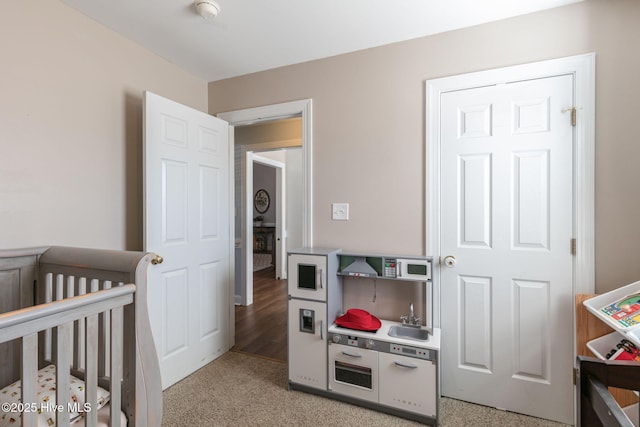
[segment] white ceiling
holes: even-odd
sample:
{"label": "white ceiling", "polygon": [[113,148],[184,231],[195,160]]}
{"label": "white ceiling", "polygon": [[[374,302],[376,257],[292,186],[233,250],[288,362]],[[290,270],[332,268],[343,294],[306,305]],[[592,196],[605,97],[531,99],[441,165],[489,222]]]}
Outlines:
{"label": "white ceiling", "polygon": [[66,4],[206,81],[213,81],[411,39],[578,2],[583,0],[303,0],[216,0],[222,10],[214,20],[205,20],[196,14],[194,0],[61,0]]}

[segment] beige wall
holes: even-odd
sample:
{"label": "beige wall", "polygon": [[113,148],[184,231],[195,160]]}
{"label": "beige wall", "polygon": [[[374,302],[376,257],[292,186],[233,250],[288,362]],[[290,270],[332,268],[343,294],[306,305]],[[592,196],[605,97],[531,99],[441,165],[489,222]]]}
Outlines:
{"label": "beige wall", "polygon": [[[216,82],[209,83],[209,112],[214,113],[307,98],[313,98],[314,243],[319,246],[341,247],[346,250],[423,254],[425,245],[424,178],[425,80],[450,75],[591,52],[595,52],[597,68],[596,107],[596,284],[599,293],[640,279],[640,226],[639,221],[640,151],[637,101],[640,97],[640,57],[636,51],[640,38],[640,3],[636,0],[587,0],[582,3],[467,29]],[[330,221],[331,202],[350,202],[349,222]]]}
{"label": "beige wall", "polygon": [[142,91],[148,90],[203,111],[207,110],[207,83],[197,78],[91,20],[56,0],[1,2],[0,15],[0,248],[55,244],[124,249],[142,249]]}
{"label": "beige wall", "polygon": [[[149,90],[195,108],[214,113],[305,98],[313,98],[315,244],[354,250],[383,251],[419,254],[424,252],[424,81],[431,78],[589,52],[597,53],[596,125],[596,273],[598,292],[640,279],[640,228],[638,224],[640,169],[636,165],[640,156],[638,108],[640,59],[635,50],[640,40],[640,2],[633,0],[592,0],[527,16],[209,84],[193,76],[56,1],[34,0],[27,2],[3,2],[0,11],[0,248],[55,244],[134,249],[142,248],[142,90]],[[331,201],[350,202],[350,222],[332,222],[329,217]]]}

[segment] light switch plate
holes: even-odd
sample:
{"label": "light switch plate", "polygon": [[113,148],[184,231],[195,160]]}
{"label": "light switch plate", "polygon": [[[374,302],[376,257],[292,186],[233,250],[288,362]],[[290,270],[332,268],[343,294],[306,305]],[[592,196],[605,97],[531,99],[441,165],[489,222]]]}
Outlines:
{"label": "light switch plate", "polygon": [[347,203],[333,203],[332,206],[332,220],[348,220],[349,218],[349,204]]}

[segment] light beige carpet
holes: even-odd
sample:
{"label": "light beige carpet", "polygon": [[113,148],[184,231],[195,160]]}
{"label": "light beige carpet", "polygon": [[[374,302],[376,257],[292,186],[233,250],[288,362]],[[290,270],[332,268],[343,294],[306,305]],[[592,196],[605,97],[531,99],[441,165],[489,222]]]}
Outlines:
{"label": "light beige carpet", "polygon": [[[287,367],[285,363],[236,352],[229,352],[177,384],[164,391],[163,427],[196,426],[357,426],[361,427],[388,426],[417,426],[421,424],[386,414],[299,391],[287,391]],[[565,425],[446,398],[441,398],[440,425],[444,427],[477,426],[560,427]]]}

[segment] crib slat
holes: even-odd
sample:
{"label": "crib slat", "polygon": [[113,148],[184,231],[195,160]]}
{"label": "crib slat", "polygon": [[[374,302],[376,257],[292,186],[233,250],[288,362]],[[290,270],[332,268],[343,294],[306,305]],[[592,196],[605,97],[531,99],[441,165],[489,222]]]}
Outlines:
{"label": "crib slat", "polygon": [[97,398],[98,376],[98,315],[93,315],[86,318],[86,324],[85,347],[86,353],[85,364],[86,368],[85,379],[86,383],[85,396],[85,401],[91,403],[91,411],[85,414],[85,422],[87,427],[97,427]]}
{"label": "crib slat", "polygon": [[[104,343],[105,345],[104,351],[101,353],[104,357],[103,361],[105,369],[104,376],[111,376],[110,369],[111,363],[110,359],[111,351],[111,340],[107,337],[111,337],[110,327],[111,329],[111,311],[106,311],[103,315],[103,322],[102,326],[104,327],[103,336],[106,338]],[[110,281],[101,281],[101,285],[100,289],[109,289],[112,287]]]}
{"label": "crib slat", "polygon": [[81,348],[81,344],[82,342],[80,336],[81,332],[80,327],[81,321],[75,321],[73,325],[73,341],[72,368],[75,370],[80,370],[83,365],[81,363],[81,354],[80,356]]}
{"label": "crib slat", "polygon": [[123,376],[123,308],[119,307],[111,310],[111,348],[110,363],[111,384],[110,388],[111,392],[110,427],[121,427],[120,409],[121,407],[121,380]]}
{"label": "crib slat", "polygon": [[[53,301],[59,301],[64,300],[64,297],[66,277],[62,274],[56,274],[53,278]],[[51,341],[50,354],[53,358],[49,359],[56,363],[58,352],[57,346],[59,341],[57,337],[57,328],[50,331],[51,335]]]}
{"label": "crib slat", "polygon": [[[106,347],[106,343],[105,318],[104,320],[105,313],[101,312],[98,317],[98,334],[97,332],[98,340],[98,377],[103,377],[107,376],[105,359]],[[100,281],[96,279],[92,279],[90,283],[90,292],[97,292],[100,288]]]}
{"label": "crib slat", "polygon": [[101,377],[107,377],[107,370],[105,358],[106,347],[106,343],[107,335],[106,337],[105,318],[105,313],[100,313],[98,317],[98,376]]}
{"label": "crib slat", "polygon": [[[22,338],[22,402],[25,404],[37,404],[36,396],[37,392],[36,387],[36,373],[38,369],[38,359],[37,355],[38,345],[38,337],[37,333],[33,333]],[[25,411],[22,415],[22,426],[27,427],[37,427],[37,412],[31,411]]]}
{"label": "crib slat", "polygon": [[[85,344],[83,340],[85,336],[85,324],[84,320],[77,320],[74,325],[74,342],[73,346],[74,350],[74,355],[73,366],[75,370],[80,370],[85,368],[85,353],[84,349]],[[86,294],[86,285],[87,279],[84,277],[77,277],[75,295],[82,295]]]}
{"label": "crib slat", "polygon": [[[41,360],[52,360],[52,351],[51,346],[52,342],[52,333],[51,329],[45,329],[42,334],[42,343],[39,349]],[[54,275],[51,273],[45,273],[43,278],[44,288],[43,300],[38,301],[41,303],[49,303],[54,301]]]}
{"label": "crib slat", "polygon": [[71,338],[71,333],[72,323],[68,323],[56,327],[57,332],[56,375],[56,401],[57,405],[63,405],[64,409],[56,411],[57,423],[58,426],[65,426],[69,425],[70,417],[68,409],[68,405],[70,401],[70,372],[71,356],[70,352]]}

